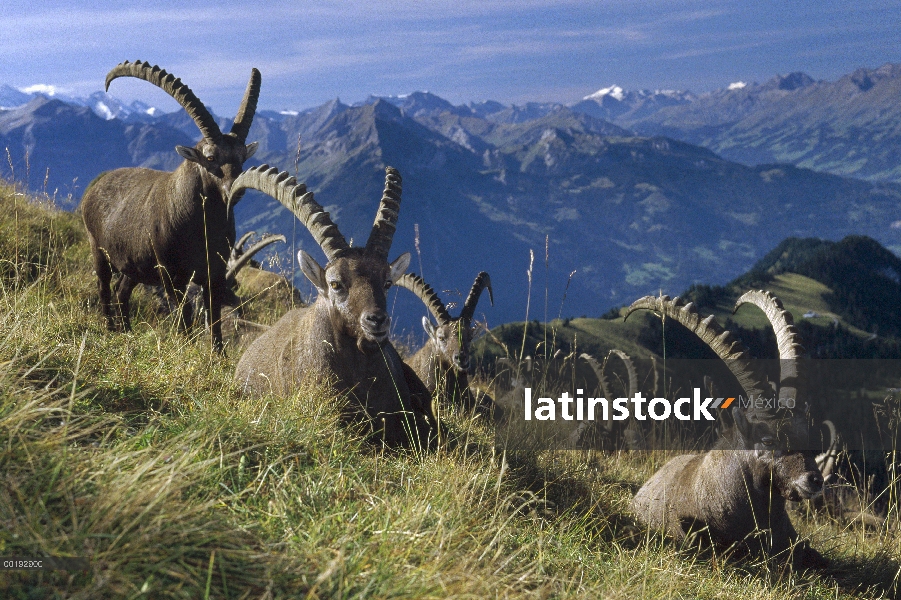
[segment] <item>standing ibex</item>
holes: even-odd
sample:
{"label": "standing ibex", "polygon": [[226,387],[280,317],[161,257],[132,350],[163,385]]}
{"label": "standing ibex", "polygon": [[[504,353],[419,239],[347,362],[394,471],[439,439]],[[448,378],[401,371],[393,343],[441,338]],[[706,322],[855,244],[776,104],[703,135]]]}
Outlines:
{"label": "standing ibex", "polygon": [[[195,147],[176,146],[176,152],[186,160],[172,173],[142,168],[123,168],[101,174],[88,185],[81,204],[98,283],[101,308],[109,329],[114,330],[119,323],[126,331],[130,329],[129,300],[135,284],[162,285],[167,295],[182,308],[182,326],[191,322],[190,303],[182,301],[187,285],[192,281],[202,286],[205,304],[209,309],[214,348],[222,349],[221,306],[226,290],[226,262],[235,239],[235,227],[229,193],[232,184],[256,149],[257,143],[245,145],[258,100],[261,79],[259,71],[254,69],[230,133],[223,135],[211,114],[185,84],[160,68],[141,61],[133,63],[127,61],[114,67],[106,76],[106,89],[118,77],[137,77],[158,86],[174,98],[193,119],[204,137]],[[110,283],[113,271],[123,273],[115,289],[117,305],[115,311],[111,307]]]}
{"label": "standing ibex", "polygon": [[489,274],[481,271],[476,278],[459,316],[455,318],[451,317],[446,307],[431,287],[420,276],[413,274],[404,274],[395,285],[411,290],[424,303],[438,323],[435,327],[427,317],[422,317],[422,324],[429,338],[425,345],[407,361],[432,393],[437,392],[438,399],[449,405],[459,406],[468,411],[476,409],[476,401],[469,387],[470,349],[473,336],[472,321],[478,301],[483,290],[487,288],[493,306],[493,294]]}
{"label": "standing ibex", "polygon": [[[786,509],[786,501],[811,498],[822,491],[823,479],[809,444],[806,414],[788,414],[772,409],[743,410],[737,406],[732,409],[733,425],[720,431],[721,436],[714,449],[704,453],[677,456],[665,464],[635,495],[631,506],[639,521],[651,527],[664,530],[679,542],[693,532],[704,531],[715,544],[728,545],[745,542],[768,556],[785,560],[790,557],[796,567],[822,567],[827,561],[806,543],[800,543]],[[744,346],[718,325],[713,316],[701,319],[692,304],[685,304],[679,299],[647,296],[632,303],[626,316],[639,309],[653,310],[682,324],[698,336],[725,361],[749,398],[757,398],[771,387],[752,363]],[[775,331],[781,362],[779,399],[796,398],[797,366],[800,348],[791,316],[774,296],[760,291],[742,295],[735,307],[751,302],[764,310]]]}
{"label": "standing ibex", "polygon": [[301,270],[319,291],[315,303],[304,309],[292,310],[252,343],[238,363],[234,377],[248,392],[289,394],[305,379],[330,382],[366,412],[378,436],[390,445],[409,444],[423,448],[433,444],[439,431],[431,409],[431,394],[412,369],[404,363],[388,339],[390,319],[387,309],[386,290],[399,279],[409,265],[411,255],[406,252],[389,265],[388,255],[396,225],[401,197],[401,178],[395,169],[387,168],[385,188],[375,222],[365,247],[350,247],[329,216],[306,189],[287,173],[264,165],[245,171],[235,182],[232,193],[241,194],[246,187],[263,191],[288,207],[308,229],[329,261],[323,269],[307,252],[299,251]]}

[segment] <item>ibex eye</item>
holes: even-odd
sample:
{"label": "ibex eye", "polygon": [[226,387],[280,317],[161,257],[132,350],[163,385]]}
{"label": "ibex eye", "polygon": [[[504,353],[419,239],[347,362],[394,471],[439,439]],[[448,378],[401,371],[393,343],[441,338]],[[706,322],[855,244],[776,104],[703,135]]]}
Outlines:
{"label": "ibex eye", "polygon": [[331,281],[329,284],[331,288],[331,289],[336,290],[336,291],[341,289],[341,287],[342,287],[340,283],[336,281]]}
{"label": "ibex eye", "polygon": [[761,441],[765,446],[769,447],[774,446],[776,443],[776,439],[770,436],[765,436],[761,438]]}

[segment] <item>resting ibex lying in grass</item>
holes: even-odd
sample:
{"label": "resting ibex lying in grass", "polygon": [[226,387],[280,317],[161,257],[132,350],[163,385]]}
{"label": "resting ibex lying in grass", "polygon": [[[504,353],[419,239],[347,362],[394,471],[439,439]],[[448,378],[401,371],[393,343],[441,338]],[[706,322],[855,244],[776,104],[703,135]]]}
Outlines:
{"label": "resting ibex lying in grass", "polygon": [[245,251],[242,246],[255,232],[251,231],[244,235],[235,246],[229,259],[226,277],[229,286],[242,294],[245,300],[264,299],[276,301],[290,309],[304,305],[301,294],[287,277],[271,271],[263,269],[253,258],[256,253],[268,245],[277,241],[286,242],[285,236],[264,234],[262,238]]}
{"label": "resting ibex lying in grass", "polygon": [[[679,542],[693,532],[704,532],[717,546],[744,543],[770,557],[786,560],[790,557],[795,567],[823,567],[827,561],[806,543],[800,543],[786,509],[786,502],[810,498],[822,492],[823,479],[808,440],[808,425],[805,414],[788,414],[766,409],[743,410],[737,406],[732,409],[734,424],[720,432],[721,436],[714,449],[704,453],[677,456],[665,464],[635,495],[631,506],[639,521],[651,527],[664,530]],[[754,367],[745,348],[717,324],[713,316],[701,319],[692,305],[665,297],[649,297],[638,300],[630,306],[626,316],[639,309],[653,310],[682,324],[697,335],[726,362],[749,398],[757,397],[770,388],[765,379]],[[796,398],[797,365],[800,349],[791,316],[776,298],[766,292],[747,292],[735,304],[753,303],[763,309],[774,328],[781,360],[779,399]]]}
{"label": "resting ibex lying in grass", "polygon": [[430,286],[416,274],[404,274],[395,285],[408,289],[421,299],[439,324],[433,325],[427,316],[422,318],[422,324],[429,338],[426,344],[407,361],[432,393],[437,391],[439,400],[449,405],[459,406],[468,411],[476,409],[476,401],[469,387],[470,349],[473,337],[472,321],[478,301],[483,290],[487,288],[493,306],[493,293],[489,276],[486,272],[480,272],[476,278],[459,316],[455,318],[451,317],[445,305]]}
{"label": "resting ibex lying in grass", "polygon": [[386,290],[399,279],[409,265],[411,255],[406,252],[389,265],[388,255],[396,225],[401,197],[401,178],[395,169],[387,168],[385,189],[373,228],[365,247],[350,247],[328,215],[305,188],[286,173],[264,165],[246,171],[236,180],[232,193],[239,194],[246,188],[257,189],[275,198],[292,211],[309,230],[329,261],[323,268],[306,252],[300,251],[301,270],[319,291],[315,303],[304,309],[293,309],[251,344],[238,363],[234,377],[248,392],[287,395],[307,378],[331,383],[366,412],[378,436],[390,445],[407,444],[423,448],[433,444],[439,430],[431,409],[431,394],[412,369],[404,363],[388,339],[390,319],[386,309]]}
{"label": "resting ibex lying in grass", "polygon": [[[106,77],[106,89],[118,77],[136,77],[156,85],[172,96],[194,120],[204,137],[194,148],[176,146],[176,152],[186,160],[172,173],[142,168],[125,168],[103,173],[93,180],[86,190],[81,204],[98,283],[101,308],[109,329],[130,329],[129,299],[136,284],[161,285],[175,304],[182,307],[182,326],[191,322],[190,303],[183,301],[187,285],[192,281],[203,287],[204,304],[209,308],[214,348],[222,349],[221,306],[226,294],[226,262],[235,239],[235,227],[229,193],[232,184],[256,149],[257,143],[245,145],[258,100],[261,79],[259,71],[254,69],[230,133],[223,135],[211,114],[185,84],[158,67],[139,61],[132,63],[126,61],[113,68]],[[115,311],[111,306],[110,283],[113,271],[123,273],[115,289],[117,304]]]}
{"label": "resting ibex lying in grass", "polygon": [[[275,242],[286,242],[284,235],[265,235],[248,249],[244,250],[244,245],[256,232],[251,231],[242,236],[231,250],[227,263],[226,278],[227,289],[222,301],[221,320],[223,332],[237,331],[243,323],[244,303],[263,295],[268,295],[272,289],[279,288],[290,295],[290,307],[302,305],[299,292],[283,276],[258,268],[260,264],[253,260],[254,255]],[[193,282],[187,286],[185,301],[191,304],[194,319],[202,315],[205,321],[205,327],[210,328],[209,317],[204,310],[202,288]],[[179,309],[166,294],[162,286],[150,286],[158,300],[160,313],[167,314]],[[241,290],[247,298],[243,298],[236,293]]]}
{"label": "resting ibex lying in grass", "polygon": [[[638,376],[634,363],[626,353],[617,349],[611,350],[603,364],[587,353],[580,354],[580,358],[588,362],[598,379],[599,383],[599,390],[604,398],[611,402],[616,396],[611,393],[611,389],[605,371],[606,364],[612,356],[617,356],[622,360],[626,368],[628,380],[625,397],[630,398],[638,391]],[[600,433],[602,437],[614,438],[614,423],[611,419],[607,421],[582,421],[570,436],[570,442],[573,447],[578,447],[589,441],[592,433]],[[622,438],[628,450],[640,450],[645,449],[644,438],[636,420],[633,417],[622,431]],[[615,447],[619,442],[615,439],[611,439]]]}

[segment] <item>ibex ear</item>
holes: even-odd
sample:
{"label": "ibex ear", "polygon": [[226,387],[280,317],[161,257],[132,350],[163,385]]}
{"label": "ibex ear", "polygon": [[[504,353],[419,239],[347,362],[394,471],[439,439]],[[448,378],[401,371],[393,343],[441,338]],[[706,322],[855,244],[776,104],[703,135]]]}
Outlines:
{"label": "ibex ear", "polygon": [[410,252],[405,252],[390,264],[390,270],[388,279],[393,283],[396,283],[399,278],[405,273],[408,268],[412,258]]}
{"label": "ibex ear", "polygon": [[247,145],[245,151],[245,160],[246,160],[252,157],[258,148],[259,142],[255,142]]}
{"label": "ibex ear", "polygon": [[429,338],[435,341],[436,337],[436,328],[426,316],[422,316],[422,323],[423,327]]}
{"label": "ibex ear", "polygon": [[178,154],[185,159],[202,165],[207,163],[209,161],[195,148],[178,145],[174,148]]}
{"label": "ibex ear", "polygon": [[325,271],[309,254],[302,250],[298,250],[298,254],[301,270],[311,283],[318,289],[320,293],[328,295],[328,288],[325,277]]}

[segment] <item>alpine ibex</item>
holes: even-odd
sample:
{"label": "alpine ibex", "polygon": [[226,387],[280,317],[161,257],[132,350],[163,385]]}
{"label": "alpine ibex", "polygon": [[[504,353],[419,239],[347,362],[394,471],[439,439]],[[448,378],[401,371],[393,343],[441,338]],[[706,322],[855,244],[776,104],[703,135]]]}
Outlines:
{"label": "alpine ibex", "polygon": [[390,445],[407,444],[422,448],[433,445],[438,433],[438,425],[431,410],[431,394],[412,369],[404,363],[388,339],[390,319],[387,309],[386,290],[398,280],[409,265],[411,256],[406,252],[389,265],[388,255],[396,225],[401,197],[401,179],[395,168],[387,168],[385,187],[374,225],[365,247],[350,247],[329,216],[306,189],[287,173],[264,165],[245,171],[235,182],[231,194],[241,194],[245,188],[257,189],[275,198],[292,211],[307,228],[325,253],[328,263],[322,268],[307,252],[299,251],[301,270],[318,290],[317,299],[310,307],[291,311],[251,344],[238,363],[234,377],[246,391],[259,394],[269,392],[284,395],[291,393],[302,380],[329,381],[367,414],[377,436]]}
{"label": "alpine ibex", "polygon": [[483,290],[487,288],[493,306],[493,294],[489,274],[481,271],[476,278],[459,316],[455,318],[451,317],[445,305],[434,291],[420,276],[408,273],[402,276],[395,284],[414,293],[427,307],[437,322],[437,327],[425,315],[422,319],[422,324],[428,336],[428,342],[407,361],[433,395],[437,391],[438,399],[449,405],[459,406],[468,411],[476,409],[476,401],[469,387],[470,349],[473,337],[472,321],[478,301]]}
{"label": "alpine ibex", "polygon": [[[162,285],[175,304],[182,307],[182,327],[191,322],[191,304],[183,300],[188,283],[192,281],[203,287],[204,304],[209,308],[213,345],[217,350],[222,348],[221,307],[226,291],[226,262],[235,239],[235,227],[229,192],[233,182],[257,148],[257,143],[245,144],[257,104],[261,80],[260,71],[253,69],[245,94],[230,132],[223,135],[212,115],[186,85],[159,67],[140,61],[133,63],[127,61],[114,67],[106,76],[106,90],[115,78],[136,77],[156,85],[173,97],[193,119],[204,137],[195,147],[176,146],[176,152],[186,160],[172,173],[142,168],[124,168],[100,174],[86,189],[81,205],[98,282],[101,308],[109,329],[130,329],[129,300],[135,284]],[[113,271],[122,273],[115,290],[117,304],[115,310],[111,307],[110,283]]]}
{"label": "alpine ibex", "polygon": [[[243,318],[243,308],[248,299],[240,297],[236,292],[240,290],[255,297],[266,294],[273,288],[281,287],[286,291],[290,290],[292,307],[302,305],[299,292],[282,276],[258,268],[260,264],[252,259],[257,253],[273,243],[286,241],[285,236],[267,234],[245,251],[244,244],[257,232],[251,231],[241,237],[231,250],[226,269],[226,292],[222,302],[221,322],[223,330],[235,329],[237,322]],[[185,301],[191,304],[194,318],[202,314],[206,319],[205,326],[209,328],[208,315],[204,313],[202,288],[193,282],[187,286]],[[159,311],[165,315],[179,309],[166,294],[162,286],[149,286],[158,301]]]}
{"label": "alpine ibex", "polygon": [[[742,409],[737,406],[732,409],[734,425],[720,430],[721,436],[713,449],[703,453],[677,456],[665,464],[636,494],[631,505],[638,520],[650,527],[661,529],[680,542],[691,533],[706,530],[706,535],[717,545],[744,543],[768,556],[784,560],[790,557],[795,567],[823,567],[827,561],[806,543],[800,543],[786,509],[786,502],[810,498],[820,494],[823,488],[823,478],[809,444],[806,414],[788,414],[772,409]],[[756,369],[743,345],[719,326],[712,315],[702,320],[691,303],[685,304],[677,298],[647,296],[629,306],[626,316],[639,309],[653,310],[680,323],[697,335],[726,363],[749,398],[756,398],[771,387]],[[790,313],[784,310],[780,301],[769,293],[757,291],[744,294],[735,307],[751,302],[763,309],[775,330],[781,365],[778,395],[782,399],[795,398],[800,346]]]}
{"label": "alpine ibex", "polygon": [[[599,383],[599,390],[603,397],[612,402],[614,397],[611,393],[609,383],[605,373],[605,368],[611,356],[616,356],[621,359],[626,368],[628,380],[625,397],[630,398],[638,391],[638,380],[637,371],[631,358],[624,352],[617,349],[611,350],[603,364],[599,363],[595,358],[585,352],[579,357],[588,362],[598,379]],[[602,422],[582,421],[569,437],[570,445],[577,447],[588,441],[591,431],[603,426],[603,435],[609,438],[613,436],[613,420]],[[630,419],[628,424],[622,432],[622,438],[628,450],[640,450],[645,449],[644,438],[635,419]]]}
{"label": "alpine ibex", "polygon": [[511,415],[521,414],[523,406],[525,388],[533,386],[536,379],[536,370],[533,357],[527,356],[519,361],[506,357],[498,358],[495,365],[497,372],[496,379],[501,379],[501,373],[507,381],[507,385],[502,387],[498,386],[494,388],[494,421],[500,425],[506,424]]}

